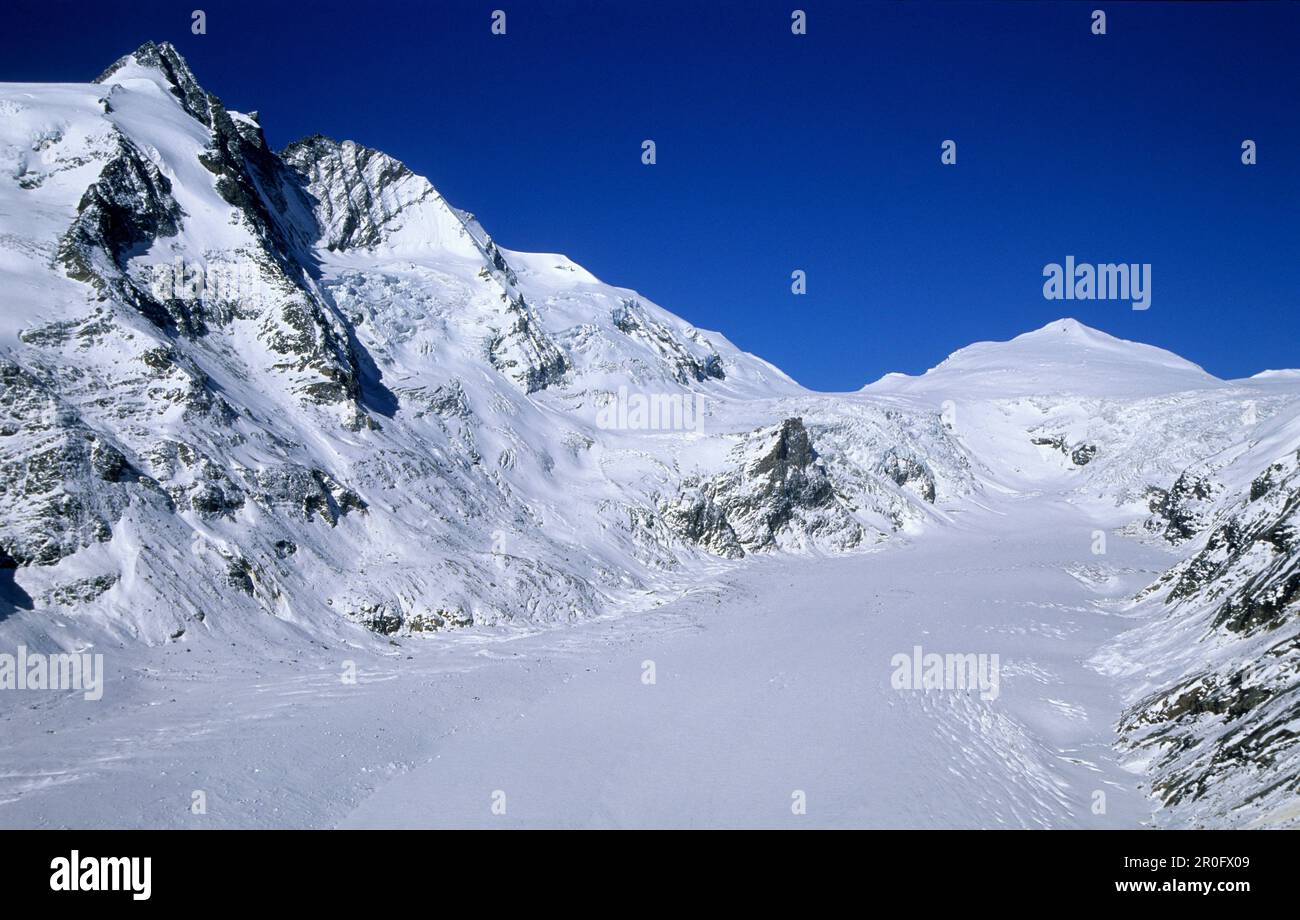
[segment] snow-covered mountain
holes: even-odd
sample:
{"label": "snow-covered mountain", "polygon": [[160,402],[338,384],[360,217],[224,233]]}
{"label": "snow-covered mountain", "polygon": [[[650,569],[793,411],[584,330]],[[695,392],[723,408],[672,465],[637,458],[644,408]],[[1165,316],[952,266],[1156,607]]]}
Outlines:
{"label": "snow-covered mountain", "polygon": [[1160,541],[1183,558],[1134,599],[1127,612],[1140,625],[1098,653],[1094,665],[1121,680],[1130,705],[1120,724],[1122,743],[1135,769],[1153,772],[1152,792],[1165,807],[1161,821],[1198,826],[1295,824],[1300,818],[1300,751],[1296,727],[1300,712],[1300,519],[1300,405],[1294,372],[1268,372],[1240,381],[1220,381],[1189,362],[1161,349],[1120,340],[1066,318],[1006,343],[980,343],[960,350],[919,378],[893,374],[863,389],[863,393],[901,395],[917,406],[946,405],[964,447],[985,464],[990,484],[1018,495],[1055,494],[1075,503],[1117,506],[1120,533]]}
{"label": "snow-covered mountain", "polygon": [[[1169,544],[1173,569],[1131,606],[1136,625],[1101,664],[1130,689],[1125,743],[1150,751],[1156,790],[1170,803],[1200,801],[1186,821],[1238,822],[1243,804],[1272,821],[1295,795],[1297,685],[1295,508],[1299,502],[1300,376],[1286,370],[1226,383],[1164,350],[1116,339],[1066,318],[1007,342],[970,345],[921,377],[890,375],[854,394],[815,394],[761,359],[556,255],[508,251],[424,179],[382,152],[316,135],[272,152],[255,115],[231,111],[204,89],[172,46],[146,44],[88,84],[0,85],[0,632],[5,642],[54,651],[110,642],[236,644],[257,655],[290,638],[364,643],[458,627],[527,628],[654,606],[755,555],[852,553],[957,527],[990,496],[1069,501],[1141,539]],[[1224,758],[1233,758],[1233,782],[1216,782]]]}
{"label": "snow-covered mountain", "polygon": [[[936,478],[947,498],[970,487],[963,453],[932,414],[890,412],[863,400],[842,406],[807,392],[769,364],[678,318],[632,291],[605,284],[561,255],[516,253],[500,248],[472,216],[450,205],[428,182],[381,152],[316,136],[270,152],[254,116],[230,111],[203,89],[172,46],[148,44],[112,65],[94,84],[3,87],[3,214],[5,475],[1,540],[34,610],[76,610],[76,633],[128,635],[154,644],[193,630],[219,635],[262,632],[269,621],[333,633],[352,620],[389,634],[468,624],[560,622],[638,603],[714,560],[774,548],[850,548],[931,517]],[[33,640],[50,631],[50,616],[32,615]]]}

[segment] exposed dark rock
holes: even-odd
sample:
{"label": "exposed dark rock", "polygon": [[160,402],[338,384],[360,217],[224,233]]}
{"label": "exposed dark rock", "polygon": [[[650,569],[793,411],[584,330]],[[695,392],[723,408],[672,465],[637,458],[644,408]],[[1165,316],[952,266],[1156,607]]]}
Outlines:
{"label": "exposed dark rock", "polygon": [[1054,436],[1036,436],[1029,438],[1033,445],[1049,447],[1062,453],[1076,466],[1085,466],[1096,456],[1098,449],[1095,445],[1081,442],[1075,445],[1071,446],[1063,435]]}
{"label": "exposed dark rock", "polygon": [[107,573],[100,575],[88,577],[55,586],[43,597],[44,606],[72,606],[90,602],[113,587],[119,579],[116,573]]}
{"label": "exposed dark rock", "polygon": [[229,560],[227,566],[227,581],[230,586],[250,596],[254,596],[255,590],[254,569],[251,563],[242,557],[236,557]]}
{"label": "exposed dark rock", "polygon": [[472,616],[458,609],[444,609],[440,608],[434,613],[414,614],[404,619],[403,625],[408,633],[416,634],[456,628],[463,628],[473,624]]}
{"label": "exposed dark rock", "polygon": [[[1221,507],[1203,546],[1150,589],[1173,583],[1166,600],[1184,617],[1192,616],[1206,626],[1200,640],[1217,646],[1204,665],[1182,676],[1177,683],[1147,696],[1126,712],[1120,727],[1126,744],[1152,747],[1156,753],[1153,788],[1167,806],[1198,801],[1212,790],[1237,810],[1283,789],[1300,794],[1300,778],[1285,765],[1294,761],[1300,738],[1295,726],[1300,714],[1300,640],[1289,627],[1300,614],[1300,548],[1295,537],[1300,506],[1300,454],[1269,465],[1236,502]],[[1203,529],[1204,503],[1218,490],[1203,476],[1184,472],[1172,489],[1153,498],[1153,504],[1178,526],[1174,534],[1183,539]],[[1237,791],[1226,788],[1244,775],[1255,778]]]}
{"label": "exposed dark rock", "polygon": [[177,508],[193,510],[203,518],[232,517],[245,503],[244,491],[227,470],[206,454],[189,444],[167,439],[144,455],[155,475],[166,483],[165,487]]}
{"label": "exposed dark rock", "polygon": [[393,635],[399,632],[403,627],[405,620],[400,611],[393,605],[386,602],[363,603],[351,616],[366,628],[381,635]]}
{"label": "exposed dark rock", "polygon": [[368,505],[355,492],[342,486],[324,471],[293,465],[282,465],[257,470],[253,473],[250,488],[258,502],[270,508],[284,509],[306,521],[316,517],[334,526],[342,516],[351,511],[364,511]]}
{"label": "exposed dark rock", "polygon": [[49,383],[12,361],[0,361],[0,430],[7,436],[0,443],[0,544],[19,565],[49,565],[85,546],[110,539],[113,525],[134,495],[148,503],[167,502],[157,484],[135,471],[121,450],[103,436],[89,429],[72,409],[63,403]]}
{"label": "exposed dark rock", "polygon": [[[437,197],[437,192],[426,182],[420,181],[419,190],[411,197],[394,202],[387,192],[400,182],[419,179],[404,164],[381,152],[350,142],[338,142],[318,134],[290,144],[280,154],[281,158],[300,175],[315,200],[322,240],[329,250],[369,249],[382,242],[388,229],[395,224],[403,210],[423,199]],[[417,183],[408,181],[413,190]]]}
{"label": "exposed dark rock", "polygon": [[539,331],[535,317],[521,296],[509,298],[505,313],[510,324],[507,329],[492,336],[488,344],[488,358],[493,366],[517,382],[529,393],[543,389],[561,381],[569,369],[569,364],[563,353]]}
{"label": "exposed dark rock", "polygon": [[1253,502],[1268,494],[1277,484],[1276,479],[1284,471],[1281,463],[1272,464],[1252,482],[1249,494],[1249,500]]}
{"label": "exposed dark rock", "polygon": [[170,83],[170,90],[181,102],[186,111],[205,125],[210,124],[209,105],[209,96],[199,85],[188,65],[172,44],[167,42],[156,44],[150,41],[143,44],[134,52],[119,59],[96,78],[94,83],[108,83],[114,74],[133,60],[141,66],[158,68]]}
{"label": "exposed dark rock", "polygon": [[779,538],[790,533],[798,539],[824,539],[841,548],[858,544],[864,535],[861,527],[840,502],[828,474],[820,462],[802,418],[790,418],[775,426],[754,432],[736,451],[737,470],[703,482],[687,481],[681,495],[660,507],[661,515],[679,537],[724,556],[732,557],[776,547]]}
{"label": "exposed dark rock", "polygon": [[1096,456],[1098,449],[1095,445],[1087,444],[1078,444],[1070,450],[1070,458],[1073,463],[1078,466],[1083,466],[1087,464]]}
{"label": "exposed dark rock", "polygon": [[650,319],[641,305],[635,300],[625,299],[620,307],[613,312],[612,318],[616,328],[633,338],[648,344],[673,370],[678,381],[684,385],[692,381],[701,382],[711,379],[726,379],[720,356],[715,352],[709,352],[701,358],[693,354],[668,326]]}
{"label": "exposed dark rock", "polygon": [[127,257],[161,237],[176,235],[183,213],[171,194],[171,183],[129,139],[118,135],[116,152],[105,166],[98,180],[85,191],[78,205],[78,216],[60,240],[56,257],[71,278],[93,285],[102,298],[114,294],[162,327],[174,325],[193,332],[188,316],[156,301],[148,290],[134,283],[125,272]]}
{"label": "exposed dark rock", "polygon": [[904,456],[891,449],[881,461],[881,472],[899,486],[913,488],[922,499],[933,504],[936,497],[936,487],[933,475],[921,461],[909,456]]}
{"label": "exposed dark rock", "polygon": [[1159,531],[1171,543],[1180,543],[1192,538],[1204,528],[1208,511],[1208,502],[1218,491],[1217,486],[1208,477],[1188,469],[1180,475],[1169,490],[1151,489],[1148,493],[1153,519],[1147,523],[1148,528]]}
{"label": "exposed dark rock", "polygon": [[744,550],[726,517],[726,512],[714,501],[711,486],[707,485],[700,488],[686,490],[672,503],[665,505],[662,510],[663,518],[670,529],[684,539],[722,557],[735,559],[745,556]]}
{"label": "exposed dark rock", "polygon": [[1247,633],[1259,628],[1274,629],[1282,625],[1285,619],[1296,614],[1296,605],[1300,598],[1300,569],[1293,565],[1287,574],[1254,580],[1243,590],[1232,595],[1222,604],[1213,622],[1216,627],[1221,626],[1233,632]]}

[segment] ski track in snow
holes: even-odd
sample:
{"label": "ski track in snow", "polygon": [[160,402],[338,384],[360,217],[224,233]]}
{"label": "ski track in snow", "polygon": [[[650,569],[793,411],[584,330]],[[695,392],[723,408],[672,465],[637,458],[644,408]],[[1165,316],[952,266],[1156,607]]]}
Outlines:
{"label": "ski track in snow", "polygon": [[[653,611],[520,636],[473,634],[402,642],[388,659],[344,647],[304,649],[276,664],[220,657],[209,647],[155,649],[151,667],[140,649],[108,654],[106,699],[95,705],[67,696],[35,702],[7,693],[0,767],[0,824],[7,826],[321,827],[626,827],[630,826],[1103,827],[1140,825],[1152,811],[1135,778],[1118,767],[1111,745],[1120,703],[1115,687],[1085,665],[1093,651],[1127,624],[1106,610],[1105,598],[1131,593],[1167,561],[1158,550],[1118,539],[1096,562],[1109,596],[1070,572],[1094,525],[1066,503],[1006,501],[984,520],[869,554],[809,559],[757,558],[729,572],[722,582]],[[1003,678],[996,701],[961,691],[896,691],[890,687],[891,657],[918,644],[931,653],[999,653]],[[345,658],[358,663],[356,685],[340,680]],[[196,789],[207,797],[207,815],[189,812]],[[1091,811],[1094,790],[1106,791],[1106,814]],[[807,815],[790,809],[796,789],[807,795]],[[505,792],[506,814],[492,814],[492,794]],[[655,684],[641,682],[646,660],[655,662]]]}

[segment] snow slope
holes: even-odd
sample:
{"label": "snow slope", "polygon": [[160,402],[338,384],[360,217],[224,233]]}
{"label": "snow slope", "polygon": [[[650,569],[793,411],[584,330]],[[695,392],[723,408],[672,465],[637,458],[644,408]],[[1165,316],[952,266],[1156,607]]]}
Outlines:
{"label": "snow slope", "polygon": [[[499,638],[472,631],[408,642],[379,654],[346,647],[284,643],[280,661],[222,657],[222,649],[171,645],[146,656],[138,647],[117,655],[118,678],[98,705],[67,697],[11,712],[4,728],[15,743],[0,753],[0,824],[29,826],[306,827],[1133,827],[1150,820],[1145,797],[1111,745],[1119,688],[1085,664],[1090,650],[1128,626],[1116,605],[1164,566],[1168,551],[1131,540],[1118,540],[1111,555],[1082,570],[1076,549],[1097,523],[1067,503],[999,497],[992,506],[924,539],[872,553],[818,557],[760,556],[642,616],[592,619],[565,629]],[[933,651],[1001,652],[999,697],[893,690],[891,658],[918,645]],[[193,790],[206,792],[207,814],[190,812]],[[356,685],[339,680],[348,659],[359,668]],[[806,795],[806,815],[792,811],[794,792]],[[497,791],[505,793],[505,814],[491,811]],[[1105,810],[1094,812],[1097,792],[1105,793]]]}

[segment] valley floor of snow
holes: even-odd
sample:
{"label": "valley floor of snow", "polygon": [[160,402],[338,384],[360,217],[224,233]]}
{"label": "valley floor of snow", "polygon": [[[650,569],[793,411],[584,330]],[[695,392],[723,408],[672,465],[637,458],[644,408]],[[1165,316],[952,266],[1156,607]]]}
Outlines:
{"label": "valley floor of snow", "polygon": [[[1115,525],[1058,496],[1015,496],[988,503],[913,541],[893,539],[871,552],[842,557],[754,557],[653,610],[522,635],[473,630],[388,645],[389,656],[304,642],[277,659],[255,660],[200,642],[106,651],[105,698],[13,692],[0,693],[0,827],[1134,827],[1151,824],[1152,804],[1112,747],[1121,689],[1087,663],[1106,643],[1133,624],[1120,611],[1125,601],[1171,564],[1167,550],[1112,535],[1105,555],[1092,555],[1093,529]],[[927,653],[997,653],[1002,667],[997,699],[983,700],[977,692],[895,690],[891,658],[919,646]],[[343,683],[344,660],[356,662],[357,683]],[[643,682],[647,661],[654,662],[654,684]],[[1105,813],[1094,813],[1098,790],[1105,793]],[[207,814],[191,813],[199,791]]]}

